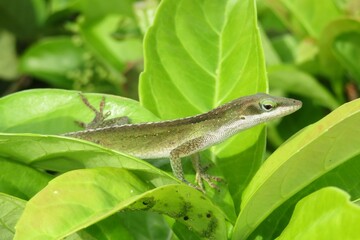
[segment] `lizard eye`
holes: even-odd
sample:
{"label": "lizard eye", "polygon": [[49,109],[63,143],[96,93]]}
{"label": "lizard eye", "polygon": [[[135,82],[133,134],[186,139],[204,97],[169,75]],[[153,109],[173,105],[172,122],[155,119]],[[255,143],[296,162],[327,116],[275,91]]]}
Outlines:
{"label": "lizard eye", "polygon": [[265,99],[261,101],[260,104],[261,109],[268,112],[272,110],[277,106],[276,102],[272,101],[274,100],[269,99]]}

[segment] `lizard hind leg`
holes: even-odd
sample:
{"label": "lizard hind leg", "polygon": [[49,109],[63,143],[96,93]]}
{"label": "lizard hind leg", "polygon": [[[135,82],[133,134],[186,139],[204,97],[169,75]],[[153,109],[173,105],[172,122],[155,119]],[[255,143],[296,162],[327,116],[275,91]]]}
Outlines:
{"label": "lizard hind leg", "polygon": [[204,188],[203,180],[207,182],[209,185],[211,187],[215,189],[219,190],[219,187],[213,182],[222,182],[223,180],[222,178],[208,174],[206,172],[208,168],[201,165],[200,161],[200,157],[199,153],[194,153],[196,154],[191,155],[191,158],[193,166],[196,172],[196,176],[195,180],[198,185],[199,185],[201,189],[205,189]]}
{"label": "lizard hind leg", "polygon": [[[221,181],[221,178],[215,177],[205,173],[206,170],[200,165],[199,156],[198,152],[206,147],[206,140],[204,136],[203,136],[188,141],[181,145],[171,151],[170,156],[170,161],[173,172],[176,177],[188,185],[192,186],[201,191],[205,193],[202,179],[209,183],[210,186],[214,188],[218,187],[212,182],[217,181]],[[192,161],[194,168],[196,171],[196,181],[197,185],[191,184],[185,179],[181,162],[181,157],[189,156],[192,155]]]}
{"label": "lizard hind leg", "polygon": [[104,113],[105,101],[105,97],[103,96],[99,105],[99,110],[96,109],[83,94],[80,93],[79,96],[80,96],[82,101],[90,110],[94,112],[95,115],[92,121],[88,123],[77,121],[76,122],[78,125],[86,129],[90,129],[101,128],[111,126],[118,126],[126,124],[130,122],[129,118],[126,116],[116,118],[108,119],[107,119],[111,114],[110,110],[109,112]]}

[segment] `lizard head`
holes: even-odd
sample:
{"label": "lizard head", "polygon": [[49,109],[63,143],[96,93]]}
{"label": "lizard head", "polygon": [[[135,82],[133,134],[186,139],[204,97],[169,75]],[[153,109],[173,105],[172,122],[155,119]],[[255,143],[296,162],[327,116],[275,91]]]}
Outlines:
{"label": "lizard head", "polygon": [[225,114],[227,119],[237,125],[242,125],[241,129],[246,129],[261,123],[269,121],[273,119],[282,117],[290,114],[300,109],[302,105],[301,101],[289,98],[272,96],[267,94],[262,93],[258,93],[258,94],[242,97],[235,100],[218,108],[223,110]]}
{"label": "lizard head", "polygon": [[302,103],[301,101],[289,98],[272,96],[264,93],[261,93],[246,97],[245,96],[243,103],[244,103],[243,108],[243,116],[249,120],[254,122],[256,124],[268,121],[277,118],[285,116],[290,114],[296,111],[302,107]]}

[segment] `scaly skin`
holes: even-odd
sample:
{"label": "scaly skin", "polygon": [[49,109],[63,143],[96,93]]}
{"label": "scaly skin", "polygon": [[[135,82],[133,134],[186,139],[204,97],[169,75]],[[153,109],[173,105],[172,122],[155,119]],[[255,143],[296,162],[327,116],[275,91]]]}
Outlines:
{"label": "scaly skin", "polygon": [[[115,121],[111,121],[110,126],[104,127],[105,118],[110,114],[103,114],[104,98],[100,106],[100,111],[98,111],[90,105],[86,98],[82,96],[83,102],[97,114],[93,121],[90,125],[91,129],[65,134],[65,136],[78,138],[96,143],[100,145],[144,159],[165,158],[170,158],[171,167],[175,176],[187,184],[192,185],[184,177],[181,161],[182,157],[196,154],[201,151],[223,141],[239,132],[257,125],[292,113],[301,108],[302,104],[300,101],[292,99],[280,97],[276,97],[261,93],[258,94],[239,98],[216,108],[206,113],[190,117],[173,120],[146,123],[132,124],[114,124]],[[197,167],[198,181],[202,179],[206,180],[212,187],[216,186],[210,181],[219,180],[204,173],[201,167]],[[194,166],[200,166],[198,163],[198,157],[194,156],[193,159]],[[202,183],[197,183],[202,187]]]}

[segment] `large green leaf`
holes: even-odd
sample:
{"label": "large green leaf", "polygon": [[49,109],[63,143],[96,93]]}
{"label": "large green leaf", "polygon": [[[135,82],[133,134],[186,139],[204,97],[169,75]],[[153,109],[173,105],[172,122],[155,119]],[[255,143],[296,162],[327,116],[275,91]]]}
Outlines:
{"label": "large green leaf", "polygon": [[292,239],[296,240],[305,239],[350,239],[358,239],[360,235],[359,231],[360,223],[360,207],[349,200],[350,196],[345,192],[333,187],[329,187],[320,190],[310,195],[299,201],[295,208],[293,215],[289,224],[281,235],[276,239],[281,240]]}
{"label": "large green leaf", "polygon": [[122,201],[135,196],[147,190],[146,184],[125,169],[98,168],[98,169],[79,170],[70,172],[54,179],[49,185],[40,192],[27,203],[25,210],[17,224],[16,229],[15,239],[59,239],[100,220],[114,213],[120,209],[113,209],[117,206],[120,205]]}
{"label": "large green leaf", "polygon": [[183,185],[170,185],[146,192],[147,188],[146,184],[134,175],[124,169],[112,168],[96,168],[98,169],[75,170],[62,175],[52,181],[40,192],[28,202],[23,214],[17,224],[16,229],[15,239],[59,239],[66,236],[124,209],[135,210],[149,210],[166,214],[187,226],[203,238],[225,239],[227,234],[224,216],[203,194],[191,187]]}
{"label": "large green leaf", "polygon": [[198,1],[182,0],[180,1],[163,1],[158,10],[154,24],[148,31],[145,41],[145,70],[141,77],[140,97],[143,104],[163,118],[171,118],[196,114],[207,111],[225,102],[237,97],[266,90],[264,62],[256,20],[254,1]]}
{"label": "large green leaf", "polygon": [[[24,91],[9,95],[0,99],[0,132],[13,132],[22,133],[26,132],[33,133],[58,134],[77,130],[81,129],[75,123],[75,121],[90,122],[95,114],[82,102],[78,92],[74,91],[68,91],[56,89],[36,89],[34,90]],[[138,104],[140,103],[133,100],[111,95],[99,94],[85,94],[91,104],[98,109],[99,103],[104,95],[106,99],[105,112],[112,112],[109,118],[127,116],[134,122],[140,122],[153,121],[159,119]]]}
{"label": "large green leaf", "polygon": [[[112,150],[103,148],[98,145],[80,140],[56,136],[31,134],[0,134],[0,154],[9,161],[16,161],[33,167],[39,169],[44,169],[59,172],[65,172],[73,169],[84,168],[92,168],[109,166],[114,167],[125,168],[135,170],[141,174],[142,179],[156,185],[160,185],[177,182],[175,178],[142,160],[121,154]],[[14,181],[18,180],[17,176],[13,174]],[[29,169],[29,173],[23,173],[28,175],[33,174]],[[33,193],[32,189],[27,191]],[[19,182],[20,185],[25,183]],[[8,163],[6,165],[12,165]]]}
{"label": "large green leaf", "polygon": [[316,123],[306,128],[275,151],[264,163],[251,181],[243,195],[242,210],[238,218],[234,231],[234,239],[242,239],[251,234],[267,236],[276,235],[272,226],[277,225],[277,229],[287,221],[290,215],[287,211],[292,208],[295,201],[310,192],[328,185],[338,186],[349,192],[356,198],[360,196],[360,189],[353,187],[359,184],[360,180],[357,176],[360,163],[360,130],[358,126],[360,119],[360,101],[359,99],[343,105]]}
{"label": "large green leaf", "polygon": [[[33,196],[44,187],[52,178],[52,176],[34,169],[32,167],[24,165],[18,162],[5,159],[0,156],[0,192],[4,193],[21,198],[27,200]],[[5,156],[4,151],[0,155]]]}
{"label": "large green leaf", "polygon": [[170,185],[155,189],[144,194],[129,206],[129,210],[149,210],[164,214],[165,214],[191,228],[190,230],[199,234],[202,238],[209,239],[225,239],[227,232],[226,233],[225,217],[218,207],[218,206],[213,205],[213,203],[201,193],[193,188],[185,185]]}
{"label": "large green leaf", "polygon": [[0,193],[0,235],[2,240],[12,240],[14,236],[15,232],[15,226],[20,217],[22,213],[26,203],[25,201],[3,193]]}
{"label": "large green leaf", "polygon": [[[171,1],[166,0],[161,2],[156,15],[154,23],[147,33],[145,40],[145,71],[141,74],[140,85],[140,98],[143,105],[164,119],[183,117],[205,112],[223,103],[238,97],[266,91],[267,87],[263,54],[256,19],[255,1],[234,1],[214,0],[210,1],[190,0]],[[264,132],[262,126],[243,133],[214,148],[209,158],[216,162],[227,181],[235,202],[239,203],[242,190],[261,163],[264,150]]]}

